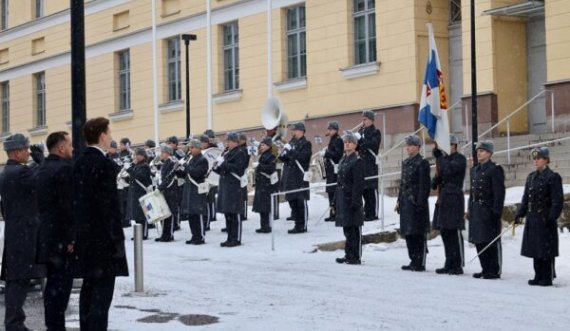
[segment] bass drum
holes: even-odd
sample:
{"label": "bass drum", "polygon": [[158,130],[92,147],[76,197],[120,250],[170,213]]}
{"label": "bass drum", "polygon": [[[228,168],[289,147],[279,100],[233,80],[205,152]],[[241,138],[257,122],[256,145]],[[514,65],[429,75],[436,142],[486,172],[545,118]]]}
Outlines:
{"label": "bass drum", "polygon": [[210,147],[212,148],[205,149],[202,153],[203,155],[206,159],[208,161],[209,167],[208,177],[206,178],[206,182],[212,186],[218,186],[219,184],[219,174],[216,173],[212,171],[212,169],[215,163],[217,158],[222,155],[223,151],[223,150],[217,147]]}

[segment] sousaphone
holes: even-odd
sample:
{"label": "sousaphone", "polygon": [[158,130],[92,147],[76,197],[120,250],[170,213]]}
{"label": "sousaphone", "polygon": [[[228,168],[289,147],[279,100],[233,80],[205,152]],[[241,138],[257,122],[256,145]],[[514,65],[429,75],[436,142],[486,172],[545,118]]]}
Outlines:
{"label": "sousaphone", "polygon": [[271,130],[276,129],[276,134],[273,140],[283,139],[286,137],[287,133],[288,118],[279,100],[275,97],[269,97],[266,101],[262,109],[261,118],[262,124],[266,130]]}

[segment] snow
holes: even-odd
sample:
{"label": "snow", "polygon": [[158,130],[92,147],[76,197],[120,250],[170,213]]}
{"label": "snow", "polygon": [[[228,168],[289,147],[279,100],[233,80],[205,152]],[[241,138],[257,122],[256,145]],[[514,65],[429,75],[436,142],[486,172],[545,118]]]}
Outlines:
{"label": "snow", "polygon": [[[189,328],[175,318],[164,324],[143,323],[137,320],[155,314],[147,310],[157,309],[166,314],[204,314],[219,317],[218,323],[193,327],[200,330],[438,330],[566,330],[570,321],[568,306],[570,275],[570,261],[566,253],[570,248],[570,234],[566,232],[560,235],[560,249],[562,256],[557,259],[557,278],[551,288],[527,286],[527,280],[533,277],[532,260],[519,256],[523,228],[517,228],[514,238],[509,231],[503,241],[503,274],[500,280],[475,279],[470,275],[481,270],[477,259],[465,267],[466,274],[461,276],[438,275],[433,271],[444,264],[444,253],[440,237],[430,240],[426,273],[417,273],[400,270],[400,266],[409,262],[405,242],[401,240],[388,244],[372,244],[363,246],[363,266],[338,265],[333,259],[344,255],[342,251],[328,252],[315,251],[314,245],[344,239],[342,229],[318,219],[328,207],[328,200],[322,195],[312,194],[309,204],[309,233],[291,236],[285,231],[294,225],[284,220],[289,214],[287,203],[281,204],[281,220],[274,223],[276,250],[271,251],[271,235],[254,233],[259,226],[258,214],[249,212],[249,220],[243,223],[243,247],[223,248],[218,245],[227,238],[219,229],[224,226],[221,214],[206,237],[207,245],[195,246],[183,244],[189,237],[188,223],[182,223],[182,230],[175,233],[175,243],[156,243],[153,239],[144,242],[144,269],[145,294],[134,295],[133,245],[131,229],[126,229],[127,247],[131,277],[118,278],[110,315],[109,330],[185,330]],[[395,198],[385,198],[385,229],[397,227],[398,215],[393,212]],[[507,202],[519,202],[523,187],[508,189]],[[381,222],[366,222],[362,232],[367,233],[381,231]],[[476,255],[475,248],[466,244],[466,262]],[[77,327],[78,321],[72,317],[68,319],[68,327]],[[71,306],[77,306],[77,294],[73,294]],[[434,197],[430,201],[433,209]]]}

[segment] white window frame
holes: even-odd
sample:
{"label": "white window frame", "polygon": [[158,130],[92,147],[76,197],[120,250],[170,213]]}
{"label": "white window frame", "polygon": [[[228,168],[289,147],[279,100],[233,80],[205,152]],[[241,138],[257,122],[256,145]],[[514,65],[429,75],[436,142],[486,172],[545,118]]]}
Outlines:
{"label": "white window frame", "polygon": [[117,62],[118,104],[118,112],[131,111],[131,92],[130,69],[130,54],[129,49],[117,52]]}
{"label": "white window frame", "polygon": [[180,37],[176,36],[167,40],[167,80],[168,102],[180,101],[182,99],[181,82],[181,46]]}
{"label": "white window frame", "polygon": [[39,72],[34,74],[35,96],[35,102],[36,100],[35,109],[36,113],[35,122],[35,127],[42,127],[46,126],[46,91],[45,72]]}
{"label": "white window frame", "polygon": [[[306,71],[307,67],[306,58],[306,24],[305,5],[303,4],[293,7],[287,8],[286,19],[287,60],[287,79],[297,79],[306,77]],[[291,26],[290,15],[295,15],[295,25]],[[294,48],[290,46],[292,41]]]}
{"label": "white window frame", "polygon": [[[239,30],[238,21],[235,21],[222,25],[222,43],[223,65],[223,72],[224,92],[239,90]],[[227,41],[228,33],[231,34],[229,43]],[[225,55],[229,53],[229,57]]]}
{"label": "white window frame", "polygon": [[[351,0],[353,9],[352,11],[353,21],[353,35],[354,65],[357,65],[375,62],[377,58],[376,45],[375,0]],[[358,36],[358,21],[364,19],[364,36],[360,38]],[[364,58],[361,57],[360,45],[364,44]],[[360,10],[356,7],[358,3],[364,3],[364,9]]]}

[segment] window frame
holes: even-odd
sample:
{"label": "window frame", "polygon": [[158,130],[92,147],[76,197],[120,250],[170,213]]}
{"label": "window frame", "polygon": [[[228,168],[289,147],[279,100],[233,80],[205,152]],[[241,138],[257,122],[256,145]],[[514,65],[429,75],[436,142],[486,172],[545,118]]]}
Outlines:
{"label": "window frame", "polygon": [[35,105],[35,127],[45,127],[47,122],[46,113],[46,81],[45,72],[43,71],[34,74],[34,83]]}
{"label": "window frame", "polygon": [[118,94],[118,112],[131,111],[131,91],[130,68],[130,49],[125,50],[119,51],[115,54],[117,54],[117,72]]}
{"label": "window frame", "polygon": [[[306,14],[305,3],[292,7],[286,9],[286,35],[287,53],[286,57],[287,67],[287,79],[296,79],[305,78],[307,69],[306,54]],[[295,15],[296,26],[291,26],[290,15],[291,14]],[[290,42],[291,38],[295,44],[296,49],[292,49],[290,46]]]}
{"label": "window frame", "polygon": [[34,9],[34,17],[36,18],[40,18],[44,16],[44,8],[45,10],[44,1],[42,0],[35,0]]}
{"label": "window frame", "polygon": [[[375,0],[351,0],[352,4],[353,43],[353,61],[354,65],[360,65],[374,62],[377,60],[376,39],[376,21]],[[357,35],[359,30],[357,26],[362,17],[364,20],[364,38],[357,39]],[[364,4],[364,10],[357,10],[357,5],[360,1]],[[364,58],[362,60],[360,47],[364,42]],[[371,3],[373,7],[369,7]]]}
{"label": "window frame", "polygon": [[[170,102],[182,101],[182,88],[181,65],[181,44],[180,37],[176,36],[166,40],[167,47],[166,48],[167,52],[166,61],[166,69],[167,75],[166,79],[167,87],[167,101]],[[172,56],[174,51],[176,53]],[[174,79],[171,78],[174,76]]]}
{"label": "window frame", "polygon": [[1,134],[5,134],[10,132],[10,90],[9,81],[0,82],[0,97],[1,119],[1,129],[0,127]]}
{"label": "window frame", "polygon": [[[226,92],[234,91],[239,89],[239,28],[238,21],[234,21],[222,25],[222,37],[223,79],[223,91]],[[232,35],[229,36],[230,42],[226,43],[228,39],[227,31]],[[232,63],[227,63],[229,58]]]}
{"label": "window frame", "polygon": [[8,26],[9,16],[9,0],[0,0],[0,31],[8,29],[9,25]]}

